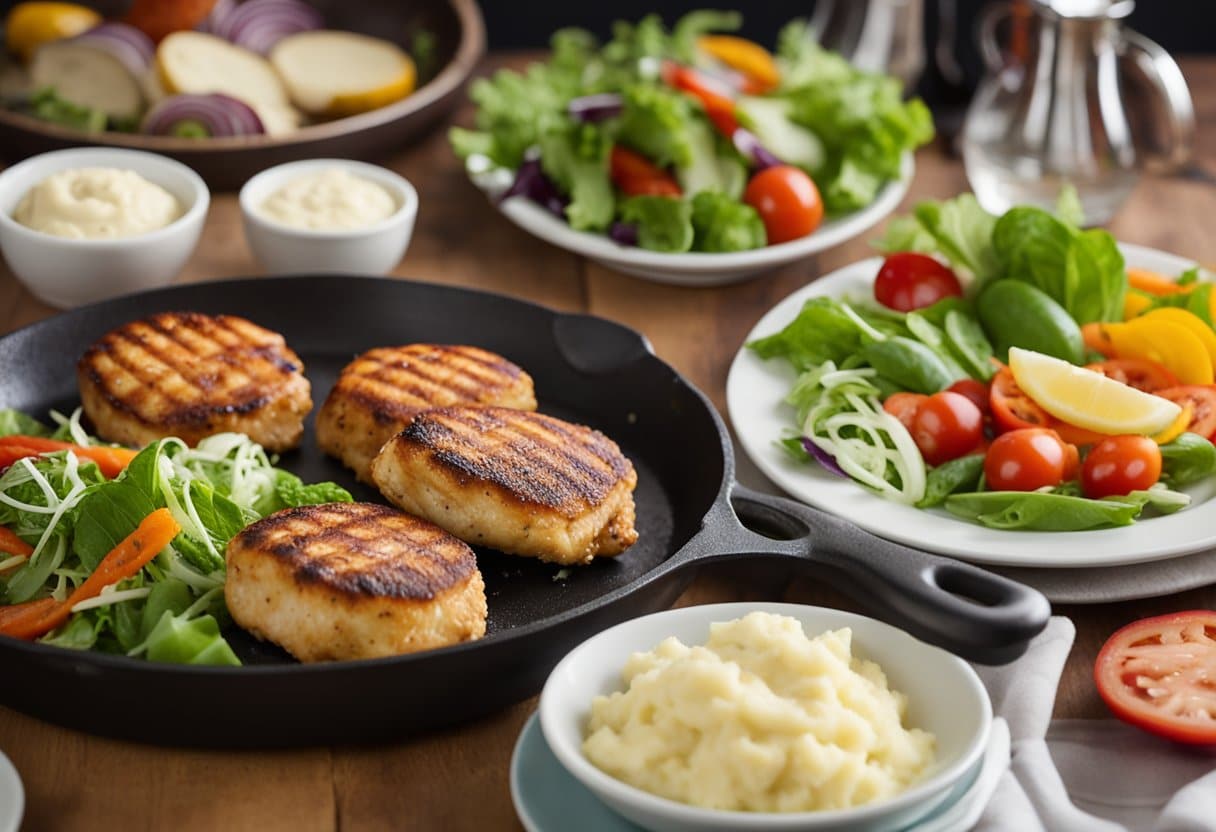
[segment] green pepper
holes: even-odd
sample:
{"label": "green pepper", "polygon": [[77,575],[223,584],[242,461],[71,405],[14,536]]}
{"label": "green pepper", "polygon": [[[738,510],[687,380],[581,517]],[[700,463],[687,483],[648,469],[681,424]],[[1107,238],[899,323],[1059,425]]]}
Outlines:
{"label": "green pepper", "polygon": [[947,387],[957,379],[934,351],[921,342],[900,336],[896,336],[865,346],[862,353],[867,362],[878,371],[880,376],[898,385],[903,389],[926,394],[935,393]]}
{"label": "green pepper", "polygon": [[905,321],[906,325],[915,337],[935,352],[949,371],[956,379],[969,377],[969,371],[961,365],[952,352],[945,333],[939,327],[917,312],[908,312]]}
{"label": "green pepper", "polygon": [[1096,500],[1075,496],[1045,492],[994,491],[954,494],[945,499],[945,507],[953,514],[991,528],[1050,531],[1076,531],[1118,526],[1130,525],[1141,512],[1143,503],[1139,498],[1126,500],[1115,498]]}
{"label": "green pepper", "polygon": [[976,489],[984,470],[984,454],[972,454],[967,456],[960,457],[933,468],[928,472],[924,497],[915,504],[919,508],[928,508],[942,504],[953,493],[967,489]]}
{"label": "green pepper", "polygon": [[948,343],[961,358],[963,366],[975,377],[986,381],[994,375],[995,368],[991,360],[994,354],[993,347],[979,323],[972,316],[961,310],[956,309],[946,312],[944,328]]}
{"label": "green pepper", "polygon": [[1216,447],[1208,440],[1196,434],[1184,433],[1172,441],[1160,446],[1163,464],[1163,479],[1167,481],[1174,487],[1179,487],[1202,480],[1216,473]]}
{"label": "green pepper", "polygon": [[977,312],[984,329],[992,341],[998,356],[1005,360],[1010,347],[1016,346],[1059,358],[1079,365],[1085,357],[1084,343],[1079,326],[1066,310],[1050,296],[1036,287],[1020,280],[1002,279],[993,282],[981,292],[977,301]]}

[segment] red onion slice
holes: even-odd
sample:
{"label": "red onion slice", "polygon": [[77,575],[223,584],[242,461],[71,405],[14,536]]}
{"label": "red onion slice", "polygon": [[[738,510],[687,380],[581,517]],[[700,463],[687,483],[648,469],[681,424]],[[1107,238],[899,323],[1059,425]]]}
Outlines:
{"label": "red onion slice", "polygon": [[638,229],[636,224],[619,221],[614,221],[610,227],[607,235],[616,242],[621,245],[629,247],[634,247],[638,245]]}
{"label": "red onion slice", "polygon": [[745,158],[750,159],[755,170],[762,170],[770,167],[781,166],[784,162],[762,145],[758,137],[753,133],[745,128],[740,127],[734,131],[731,137],[733,143],[736,148]]}
{"label": "red onion slice", "polygon": [[146,114],[140,130],[146,134],[163,135],[175,135],[175,129],[184,122],[198,122],[204,126],[211,137],[225,137],[264,134],[264,126],[254,110],[241,100],[222,94],[185,94],[170,96],[159,103]]}
{"label": "red onion slice", "polygon": [[300,0],[247,0],[219,19],[215,33],[233,43],[265,56],[278,41],[287,36],[324,28],[324,18],[317,9]]}
{"label": "red onion slice", "polygon": [[556,216],[565,219],[565,209],[568,202],[560,193],[554,183],[544,174],[538,157],[524,160],[517,172],[515,179],[510,188],[499,197],[499,202],[514,196],[524,196],[543,207]]}
{"label": "red onion slice", "polygon": [[130,25],[118,22],[104,22],[71,39],[72,42],[93,45],[112,54],[137,77],[142,77],[153,61],[156,47],[152,40],[140,30]]}
{"label": "red onion slice", "polygon": [[810,438],[803,436],[800,440],[805,451],[817,461],[829,472],[841,477],[848,478],[848,476],[832,456],[818,446]]}
{"label": "red onion slice", "polygon": [[223,20],[237,8],[237,0],[217,0],[210,13],[196,28],[205,33],[218,35]]}
{"label": "red onion slice", "polygon": [[571,117],[583,122],[598,122],[621,115],[623,111],[623,99],[621,95],[616,93],[601,93],[572,99],[567,106],[567,112]]}

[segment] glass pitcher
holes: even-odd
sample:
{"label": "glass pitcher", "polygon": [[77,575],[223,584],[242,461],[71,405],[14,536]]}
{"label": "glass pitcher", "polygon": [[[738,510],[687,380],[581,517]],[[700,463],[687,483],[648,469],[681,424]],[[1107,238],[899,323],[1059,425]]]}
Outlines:
{"label": "glass pitcher", "polygon": [[1121,24],[1134,7],[1134,0],[1032,0],[1018,22],[1022,26],[1012,59],[1003,55],[996,39],[997,28],[1014,7],[1003,4],[986,9],[979,26],[981,50],[989,73],[979,86],[966,116],[961,145],[968,180],[980,203],[989,211],[1000,214],[1017,203],[1052,207],[1066,182],[1076,187],[1088,224],[1103,224],[1110,220],[1136,183],[1141,168],[1182,166],[1189,159],[1194,133],[1194,114],[1190,94],[1177,63],[1157,44]]}

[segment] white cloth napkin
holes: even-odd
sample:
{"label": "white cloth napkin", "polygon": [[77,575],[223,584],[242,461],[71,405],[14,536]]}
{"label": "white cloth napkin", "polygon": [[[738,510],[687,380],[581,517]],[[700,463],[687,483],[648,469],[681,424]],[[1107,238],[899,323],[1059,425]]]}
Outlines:
{"label": "white cloth napkin", "polygon": [[1113,720],[1050,720],[1060,677],[1076,631],[1070,619],[1053,617],[1045,631],[1032,642],[1025,656],[1004,667],[976,667],[991,696],[995,713],[1008,721],[1012,741],[1012,762],[975,829],[979,832],[1216,832],[1216,750],[1189,748],[1165,741]]}
{"label": "white cloth napkin", "polygon": [[1038,590],[1054,603],[1075,603],[1090,604],[1166,595],[1216,583],[1216,549],[1186,556],[1123,566],[1065,569],[1018,567],[993,567],[992,570]]}

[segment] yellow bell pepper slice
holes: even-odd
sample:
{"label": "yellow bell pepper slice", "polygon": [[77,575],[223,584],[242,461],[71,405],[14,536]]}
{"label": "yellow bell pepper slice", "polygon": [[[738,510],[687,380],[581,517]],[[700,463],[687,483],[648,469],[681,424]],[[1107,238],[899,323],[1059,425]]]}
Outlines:
{"label": "yellow bell pepper slice", "polygon": [[1125,293],[1123,316],[1123,321],[1129,321],[1141,315],[1153,302],[1149,296],[1135,291],[1129,291]]}
{"label": "yellow bell pepper slice", "polygon": [[1175,421],[1168,427],[1159,433],[1151,437],[1157,444],[1166,444],[1171,442],[1187,430],[1194,414],[1194,407],[1188,402],[1182,405],[1182,409]]}
{"label": "yellow bell pepper slice", "polygon": [[730,35],[703,35],[696,40],[698,48],[727,66],[743,74],[754,84],[754,88],[746,91],[759,93],[768,91],[779,85],[780,73],[772,54],[763,47],[747,39]]}
{"label": "yellow bell pepper slice", "polygon": [[1166,307],[1155,310],[1143,316],[1145,320],[1160,320],[1170,322],[1183,327],[1197,336],[1204,346],[1215,369],[1216,367],[1216,332],[1204,321],[1192,312],[1179,308]]}
{"label": "yellow bell pepper slice", "polygon": [[99,24],[103,19],[96,11],[73,3],[53,2],[23,2],[13,7],[5,22],[5,40],[7,48],[27,63],[37,49],[46,43],[77,35]]}
{"label": "yellow bell pepper slice", "polygon": [[1118,358],[1145,358],[1165,366],[1184,384],[1213,384],[1213,361],[1200,337],[1183,325],[1167,320],[1145,316],[1126,323],[1101,325]]}

